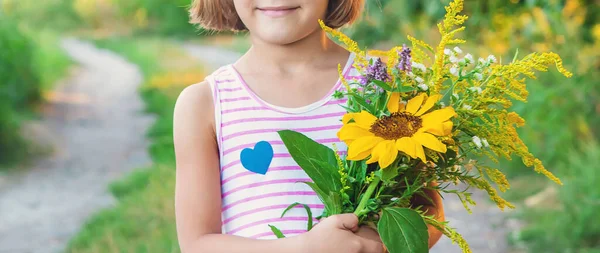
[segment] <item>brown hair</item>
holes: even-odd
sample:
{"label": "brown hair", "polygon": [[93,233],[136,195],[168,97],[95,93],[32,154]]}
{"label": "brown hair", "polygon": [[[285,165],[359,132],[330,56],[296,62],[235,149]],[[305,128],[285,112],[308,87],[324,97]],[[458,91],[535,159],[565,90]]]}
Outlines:
{"label": "brown hair", "polygon": [[[190,10],[190,23],[197,24],[206,29],[220,31],[242,31],[247,30],[245,26],[236,11],[232,0],[193,0]],[[325,21],[326,25],[333,28],[339,28],[356,20],[360,15],[365,0],[329,0],[329,4]]]}

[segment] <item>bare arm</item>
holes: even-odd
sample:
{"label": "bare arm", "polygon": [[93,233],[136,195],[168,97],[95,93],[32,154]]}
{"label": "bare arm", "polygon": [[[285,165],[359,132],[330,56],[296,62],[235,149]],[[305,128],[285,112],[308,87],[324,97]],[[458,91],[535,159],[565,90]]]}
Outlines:
{"label": "bare arm", "polygon": [[178,238],[181,250],[185,253],[227,253],[302,252],[303,244],[300,237],[278,240],[257,240],[221,234],[221,195],[218,147],[215,136],[214,121],[214,116],[211,91],[208,83],[200,83],[186,88],[180,95],[176,104],[174,114],[174,140],[176,156],[176,186],[175,199],[176,219]]}
{"label": "bare arm", "polygon": [[[426,210],[426,214],[430,216],[435,216],[437,220],[442,222],[445,221],[444,206],[439,192],[432,190],[425,190],[426,195],[432,200],[422,197],[415,197],[412,202],[416,206],[422,206]],[[429,242],[429,248],[432,248],[439,240],[443,234],[439,230],[432,226],[428,224]],[[432,186],[437,186],[437,183],[432,183]]]}

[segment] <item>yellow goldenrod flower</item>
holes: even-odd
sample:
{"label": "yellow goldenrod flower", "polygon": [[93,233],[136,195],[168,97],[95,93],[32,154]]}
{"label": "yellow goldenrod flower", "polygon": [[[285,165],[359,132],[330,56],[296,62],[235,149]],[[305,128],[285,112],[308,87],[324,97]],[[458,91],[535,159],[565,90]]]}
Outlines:
{"label": "yellow goldenrod flower", "polygon": [[435,95],[426,99],[426,94],[421,94],[408,101],[405,107],[401,102],[399,93],[391,93],[388,108],[391,115],[378,118],[366,111],[346,114],[343,118],[343,126],[338,133],[338,138],[348,144],[348,160],[362,160],[371,156],[367,163],[379,162],[380,168],[386,168],[396,160],[399,150],[413,158],[419,158],[425,163],[426,158],[423,146],[435,151],[445,153],[448,148],[435,136],[446,136],[450,134],[453,124],[450,120],[456,114],[452,107],[447,107],[427,113],[441,98],[441,95]]}

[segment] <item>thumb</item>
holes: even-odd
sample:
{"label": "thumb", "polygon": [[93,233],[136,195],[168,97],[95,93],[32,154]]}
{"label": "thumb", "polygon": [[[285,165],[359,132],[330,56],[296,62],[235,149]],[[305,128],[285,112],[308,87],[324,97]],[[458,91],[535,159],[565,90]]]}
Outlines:
{"label": "thumb", "polygon": [[358,223],[359,223],[358,218],[355,214],[351,213],[346,213],[348,214],[344,214],[336,215],[337,220],[337,224],[336,224],[338,228],[343,229],[349,230],[353,232],[357,232],[359,228]]}

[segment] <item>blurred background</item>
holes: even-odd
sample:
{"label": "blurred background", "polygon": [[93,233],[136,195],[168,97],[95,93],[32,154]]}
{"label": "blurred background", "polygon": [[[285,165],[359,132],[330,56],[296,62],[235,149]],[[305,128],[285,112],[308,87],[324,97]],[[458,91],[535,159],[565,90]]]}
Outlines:
{"label": "blurred background", "polygon": [[[179,252],[176,239],[173,207],[174,161],[172,134],[172,110],[179,92],[188,85],[199,82],[215,68],[235,61],[249,46],[246,35],[205,32],[189,24],[186,11],[191,0],[0,0],[0,252]],[[600,143],[600,0],[466,0],[467,31],[461,36],[469,41],[462,49],[482,58],[492,53],[505,62],[519,50],[519,57],[531,52],[554,51],[564,59],[565,67],[575,74],[568,80],[553,69],[528,82],[529,102],[515,104],[514,109],[528,121],[520,133],[532,152],[542,160],[548,169],[562,178],[564,185],[559,187],[516,161],[504,161],[501,167],[509,176],[513,187],[503,195],[517,205],[517,210],[501,212],[482,194],[475,194],[478,205],[470,216],[451,195],[445,201],[448,219],[466,238],[475,252],[600,252]],[[369,0],[363,20],[344,31],[365,46],[381,49],[406,42],[407,33],[435,45],[439,39],[435,25],[445,14],[444,7],[450,0]],[[457,246],[443,239],[432,252],[459,252]]]}

